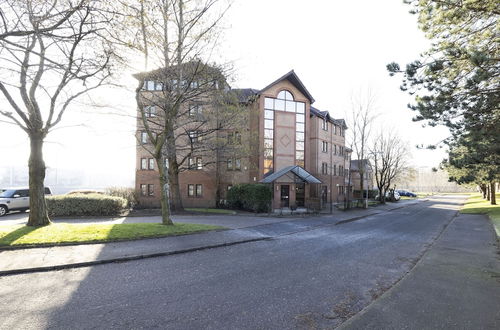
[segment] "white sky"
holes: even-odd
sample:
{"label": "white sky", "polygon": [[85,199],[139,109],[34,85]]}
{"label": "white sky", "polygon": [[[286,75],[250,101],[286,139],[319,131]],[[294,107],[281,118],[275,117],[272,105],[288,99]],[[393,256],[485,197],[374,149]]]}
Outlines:
{"label": "white sky", "polygon": [[[224,61],[233,62],[235,75],[232,87],[243,87],[262,88],[293,68],[316,100],[315,107],[328,111],[336,118],[342,118],[349,109],[351,94],[370,87],[377,95],[378,112],[382,113],[376,125],[396,131],[409,142],[412,148],[414,166],[436,166],[445,155],[443,150],[430,151],[414,149],[415,144],[432,144],[448,136],[445,128],[422,128],[421,123],[412,123],[413,114],[406,106],[412,99],[409,95],[399,90],[402,77],[389,77],[385,65],[393,61],[405,64],[415,59],[429,44],[417,27],[416,18],[408,13],[409,7],[400,0],[353,0],[349,1],[301,0],[237,0],[226,16],[227,28],[224,39],[219,48],[220,56]],[[131,117],[102,114],[111,111],[133,115],[136,107],[134,96],[135,81],[131,76],[132,72],[123,72],[123,80],[130,84],[130,90],[101,90],[93,99],[104,104],[113,105],[113,109],[101,108],[97,109],[84,105],[75,108],[63,121],[61,127],[84,123],[86,127],[72,127],[58,129],[49,135],[44,149],[47,166],[51,167],[83,169],[88,173],[98,172],[108,174],[113,181],[125,185],[133,184],[135,168],[135,122]],[[0,122],[0,167],[26,165],[30,148],[25,133],[16,127]],[[1,100],[0,106],[6,106]]]}

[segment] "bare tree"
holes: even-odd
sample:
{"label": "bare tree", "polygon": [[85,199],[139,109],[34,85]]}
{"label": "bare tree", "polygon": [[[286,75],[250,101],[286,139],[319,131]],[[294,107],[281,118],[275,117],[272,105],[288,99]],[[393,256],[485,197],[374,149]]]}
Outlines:
{"label": "bare tree", "polygon": [[351,110],[346,116],[350,130],[350,145],[355,157],[359,162],[360,189],[362,197],[365,188],[364,185],[366,168],[364,160],[368,158],[369,150],[369,142],[372,131],[373,123],[377,116],[376,107],[376,97],[371,89],[366,89],[351,97]]}
{"label": "bare tree", "polygon": [[388,131],[384,131],[375,138],[373,145],[370,149],[370,153],[373,165],[376,183],[379,194],[379,199],[381,203],[385,203],[385,195],[386,193],[397,178],[404,174],[408,167],[409,151],[406,143],[401,140],[397,135]]}
{"label": "bare tree", "polygon": [[[132,13],[123,30],[132,31],[126,35],[132,38],[124,43],[141,52],[147,66],[150,62],[162,68],[139,76],[140,83],[136,91],[139,110],[139,125],[145,130],[154,149],[153,155],[158,165],[162,190],[162,216],[164,224],[172,224],[170,217],[170,210],[183,210],[179,185],[179,176],[184,164],[196,148],[201,153],[200,144],[196,144],[189,132],[196,132],[196,141],[209,136],[218,128],[211,127],[202,121],[196,123],[186,115],[192,103],[205,102],[226,89],[225,70],[220,67],[214,70],[215,65],[207,65],[213,48],[217,43],[220,22],[229,5],[224,5],[224,0],[154,0],[150,1],[133,0],[123,2],[127,11]],[[144,109],[152,104],[157,106],[161,113],[161,124],[150,125],[150,118],[144,113]],[[154,92],[143,90],[148,83],[155,83]],[[122,39],[125,35],[117,33],[117,39]],[[164,164],[168,164],[167,169],[163,168]]]}
{"label": "bare tree", "polygon": [[[217,178],[218,168],[225,151],[240,149],[231,143],[227,133],[243,126],[245,113],[243,108],[239,106],[237,95],[229,92],[224,76],[218,68],[204,64],[198,61],[183,65],[183,76],[186,80],[182,81],[176,80],[178,67],[163,68],[151,72],[138,75],[140,82],[145,82],[146,90],[138,88],[137,95],[140,117],[138,121],[139,130],[147,134],[148,143],[142,143],[143,147],[153,156],[157,163],[160,179],[160,185],[168,189],[162,189],[161,205],[164,224],[172,224],[169,215],[170,210],[178,210],[182,207],[178,177],[181,172],[208,166],[215,165]],[[182,91],[178,93],[179,85],[183,86]],[[147,87],[147,84],[156,86],[153,88]],[[175,116],[171,115],[175,110]]]}
{"label": "bare tree", "polygon": [[0,93],[10,106],[9,110],[1,109],[0,114],[25,131],[30,141],[29,176],[30,201],[29,226],[45,225],[50,223],[46,208],[44,193],[45,164],[42,151],[44,140],[49,132],[60,123],[65,113],[76,99],[105,84],[111,74],[110,62],[113,54],[105,38],[106,26],[112,18],[109,12],[102,9],[102,2],[89,0],[68,1],[14,0],[5,0],[0,3],[0,60],[2,64],[0,71]]}

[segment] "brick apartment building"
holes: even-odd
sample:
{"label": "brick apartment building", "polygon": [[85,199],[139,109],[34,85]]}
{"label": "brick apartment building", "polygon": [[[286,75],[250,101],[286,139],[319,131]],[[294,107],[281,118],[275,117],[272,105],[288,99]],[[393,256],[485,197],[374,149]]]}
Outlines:
{"label": "brick apartment building", "polygon": [[[262,183],[271,185],[273,190],[273,208],[292,207],[328,207],[331,203],[342,202],[353,187],[349,185],[350,149],[345,147],[345,132],[347,128],[344,120],[332,118],[327,111],[322,111],[313,107],[314,99],[293,70],[261,89],[229,89],[228,86],[223,87],[227,93],[234,93],[243,111],[244,120],[235,128],[213,131],[209,135],[221,140],[228,140],[237,145],[220,153],[215,151],[196,154],[196,150],[191,149],[190,154],[177,155],[177,157],[188,157],[188,167],[178,175],[183,207],[215,207],[218,194],[223,201],[227,192],[232,186],[242,183]],[[158,175],[154,161],[144,147],[148,142],[139,119],[137,129],[136,187],[141,205],[153,207],[159,206],[160,189]],[[148,73],[143,73],[137,78],[144,81],[144,88],[139,93],[154,93],[162,88],[148,79]],[[207,117],[213,118],[215,113],[209,105],[197,106],[194,111],[200,115],[210,112]],[[151,114],[155,109],[146,111]]]}

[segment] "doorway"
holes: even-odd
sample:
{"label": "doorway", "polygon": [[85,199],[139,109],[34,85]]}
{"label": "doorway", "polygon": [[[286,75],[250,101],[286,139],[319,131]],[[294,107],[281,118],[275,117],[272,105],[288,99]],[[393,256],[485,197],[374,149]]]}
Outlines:
{"label": "doorway", "polygon": [[290,188],[290,186],[288,185],[281,185],[281,206],[284,207],[289,207]]}

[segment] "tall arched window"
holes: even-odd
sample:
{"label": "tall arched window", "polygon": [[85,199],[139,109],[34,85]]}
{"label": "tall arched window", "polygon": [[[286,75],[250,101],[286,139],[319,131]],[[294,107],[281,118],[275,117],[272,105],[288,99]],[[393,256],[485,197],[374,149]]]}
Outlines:
{"label": "tall arched window", "polygon": [[293,94],[286,90],[282,90],[278,94],[276,98],[272,98],[266,97],[264,104],[264,175],[274,169],[274,111],[282,111],[295,113],[296,120],[295,121],[296,130],[295,139],[295,164],[304,167],[305,154],[305,103],[303,102],[294,101]]}

